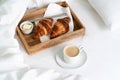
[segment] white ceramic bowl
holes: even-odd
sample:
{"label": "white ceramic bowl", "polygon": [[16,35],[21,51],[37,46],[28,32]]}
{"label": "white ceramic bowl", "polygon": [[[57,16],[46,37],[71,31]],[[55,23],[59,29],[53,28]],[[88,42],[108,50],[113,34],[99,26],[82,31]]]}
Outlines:
{"label": "white ceramic bowl", "polygon": [[32,22],[28,21],[25,21],[20,24],[20,28],[24,34],[30,34],[32,31],[34,26]]}

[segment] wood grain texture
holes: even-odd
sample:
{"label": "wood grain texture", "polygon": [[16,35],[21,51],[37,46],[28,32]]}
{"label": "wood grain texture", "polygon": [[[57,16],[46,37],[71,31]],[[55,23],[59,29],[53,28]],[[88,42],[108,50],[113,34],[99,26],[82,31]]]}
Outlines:
{"label": "wood grain texture", "polygon": [[[73,18],[74,24],[74,31],[72,32],[66,33],[60,36],[45,42],[40,42],[40,40],[38,39],[33,39],[34,32],[30,33],[32,34],[27,35],[23,34],[19,27],[19,25],[18,25],[16,30],[17,30],[18,35],[24,45],[25,49],[26,49],[27,53],[31,55],[32,54],[34,54],[39,51],[46,49],[52,46],[57,45],[64,42],[80,37],[83,37],[85,33],[85,29],[84,25],[83,25],[75,14],[72,10],[70,7],[70,10]],[[32,12],[29,12],[25,13],[24,17],[22,19],[19,24],[24,21],[27,20],[31,20],[39,17],[43,17],[44,14],[47,7],[48,6],[46,6],[42,8]],[[69,5],[65,2],[58,2],[60,3],[56,3],[64,7],[69,7]]]}

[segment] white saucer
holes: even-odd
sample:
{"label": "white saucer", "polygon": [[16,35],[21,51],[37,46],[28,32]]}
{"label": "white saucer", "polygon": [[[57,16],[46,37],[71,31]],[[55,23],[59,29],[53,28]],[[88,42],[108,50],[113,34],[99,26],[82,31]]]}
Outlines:
{"label": "white saucer", "polygon": [[71,64],[67,63],[64,62],[62,54],[64,53],[57,53],[55,57],[57,63],[60,67],[65,68],[78,68],[82,66],[86,61],[87,59],[87,55],[85,51],[83,50],[81,53],[80,59],[78,63]]}

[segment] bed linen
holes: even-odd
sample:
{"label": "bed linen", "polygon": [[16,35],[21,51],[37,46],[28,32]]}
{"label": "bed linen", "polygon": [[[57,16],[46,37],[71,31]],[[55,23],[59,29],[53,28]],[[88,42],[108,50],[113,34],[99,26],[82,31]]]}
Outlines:
{"label": "bed linen", "polygon": [[22,55],[20,54],[19,45],[17,41],[14,37],[15,35],[15,31],[16,27],[15,26],[17,25],[21,18],[24,14],[27,6],[26,7],[28,0],[25,0],[23,3],[22,0],[14,1],[16,0],[1,0],[0,3],[0,31],[1,29],[0,34],[1,38],[0,39],[0,72],[10,71],[12,70],[16,70],[20,68],[26,67],[27,65],[22,62],[24,61]]}
{"label": "bed linen", "polygon": [[[120,80],[120,75],[119,77],[120,71],[120,57],[120,49],[119,51],[120,43],[119,44],[120,39],[119,34],[115,34],[110,32],[106,28],[106,26],[102,21],[98,15],[94,10],[89,4],[87,0],[69,0],[68,2],[73,10],[74,10],[76,14],[85,26],[86,30],[86,33],[84,38],[82,42],[82,46],[83,45],[88,57],[87,62],[81,67],[77,69],[66,69],[62,68],[56,64],[54,57],[55,57],[55,54],[60,53],[63,47],[70,44],[77,44],[77,45],[81,44],[81,39],[76,39],[66,43],[56,46],[50,48],[40,52],[32,56],[27,55],[25,50],[21,42],[17,36],[14,37],[15,33],[15,27],[19,21],[24,12],[27,7],[26,6],[18,13],[22,14],[18,16],[16,15],[17,18],[15,19],[16,25],[11,22],[8,24],[0,24],[0,37],[1,35],[0,42],[0,80],[38,80],[42,78],[42,79],[47,80],[93,80]],[[17,0],[0,0],[3,1],[18,1],[22,6],[24,1],[25,2],[28,0],[24,0],[22,3]],[[0,21],[2,16],[0,11]],[[52,76],[48,79],[48,74]],[[7,65],[9,67],[4,67]],[[15,58],[12,57],[16,56],[15,57]],[[9,19],[8,17],[7,20]],[[12,62],[15,61],[14,63]]]}
{"label": "bed linen", "polygon": [[62,1],[68,1],[66,0],[30,0],[30,2],[28,4],[27,8],[30,9],[34,9],[42,7],[49,4],[50,3],[52,3]]}
{"label": "bed linen", "polygon": [[120,26],[118,25],[120,25],[119,20],[120,22],[120,4],[119,6],[120,0],[96,0],[98,1],[94,0],[88,0],[91,5],[97,12],[105,23],[107,25],[108,29],[112,30],[110,31],[114,31],[118,30],[116,31],[120,30]]}

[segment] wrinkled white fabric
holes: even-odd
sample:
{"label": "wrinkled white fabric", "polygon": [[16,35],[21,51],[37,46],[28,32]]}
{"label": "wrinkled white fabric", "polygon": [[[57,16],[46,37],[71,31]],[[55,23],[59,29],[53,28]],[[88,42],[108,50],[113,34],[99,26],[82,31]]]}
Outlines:
{"label": "wrinkled white fabric", "polygon": [[119,24],[120,26],[120,21],[119,23],[120,19],[120,4],[119,6],[120,0],[88,0],[92,6],[98,13],[101,17],[105,23],[111,31],[113,31],[117,32],[115,31],[119,32],[120,28]]}
{"label": "wrinkled white fabric", "polygon": [[69,74],[64,74],[63,76],[63,74],[52,69],[51,70],[45,69],[31,69],[23,68],[25,69],[21,69],[17,71],[13,71],[6,73],[0,74],[0,80],[88,80],[84,78],[82,76]]}
{"label": "wrinkled white fabric", "polygon": [[24,61],[22,55],[20,53],[19,46],[17,40],[14,38],[16,27],[19,22],[24,14],[26,10],[26,8],[28,4],[28,0],[1,0],[0,3],[0,37],[1,35],[0,40],[0,72],[15,70],[21,68],[28,66],[22,62]]}
{"label": "wrinkled white fabric", "polygon": [[29,3],[28,7],[29,9],[33,8],[42,7],[49,4],[50,3],[63,1],[68,1],[66,0],[31,0]]}

